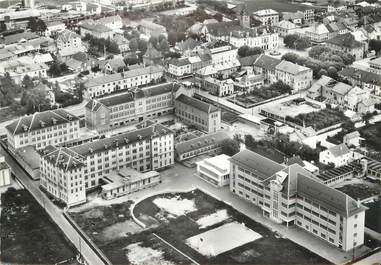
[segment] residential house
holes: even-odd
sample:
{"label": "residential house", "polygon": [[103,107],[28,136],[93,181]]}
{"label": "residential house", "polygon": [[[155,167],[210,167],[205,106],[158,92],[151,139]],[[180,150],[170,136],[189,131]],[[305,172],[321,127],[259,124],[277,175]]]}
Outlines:
{"label": "residential house", "polygon": [[11,184],[11,169],[7,163],[6,164],[5,160],[3,156],[0,156],[0,187],[3,187]]}
{"label": "residential house", "polygon": [[208,133],[215,132],[221,129],[221,110],[216,107],[215,106],[200,100],[188,96],[183,94],[176,98],[175,103],[175,113],[177,118],[187,124],[191,124],[199,129]]}
{"label": "residential house", "polygon": [[201,87],[207,90],[213,95],[215,95],[221,97],[232,95],[234,92],[234,84],[233,80],[229,79],[221,80],[211,77],[207,77],[201,81]]}
{"label": "residential house", "polygon": [[255,12],[253,12],[253,16],[256,20],[261,21],[263,25],[270,26],[277,24],[279,21],[279,13],[276,11],[272,9],[265,9],[263,10],[259,10]]}
{"label": "residential house", "polygon": [[294,34],[297,32],[295,31],[301,27],[296,24],[294,24],[294,23],[287,20],[283,20],[279,22],[275,27],[276,32],[279,33],[280,36],[283,37],[287,35]]}
{"label": "residential house", "polygon": [[380,75],[375,73],[352,67],[347,67],[338,73],[340,77],[345,79],[349,81],[353,86],[358,86],[364,89],[372,91],[375,95],[380,96],[381,96],[381,79]]}
{"label": "residential house", "polygon": [[277,81],[276,72],[276,66],[280,64],[281,62],[282,61],[273,57],[262,54],[254,63],[254,71],[257,73],[262,74],[267,82],[272,83],[276,82]]}
{"label": "residential house", "polygon": [[80,24],[80,33],[81,37],[85,37],[87,35],[92,35],[90,36],[100,39],[98,38],[108,39],[108,38],[112,39],[114,35],[114,31],[106,26],[102,24],[97,23],[95,22],[87,21]]}
{"label": "residential house", "polygon": [[119,15],[116,15],[112,16],[106,16],[97,20],[96,21],[97,24],[101,24],[114,31],[120,30],[123,26],[123,22],[121,17]]}
{"label": "residential house", "polygon": [[117,45],[121,53],[124,54],[130,51],[129,45],[129,41],[126,38],[119,34],[116,34],[113,39],[113,40]]}
{"label": "residential house", "polygon": [[84,46],[82,44],[81,36],[69,30],[65,30],[63,31],[58,33],[57,36],[56,42],[58,53],[61,57],[69,57],[79,52],[84,52],[85,50]]}
{"label": "residential house", "polygon": [[343,139],[343,143],[347,146],[351,147],[352,146],[356,147],[360,147],[361,141],[364,138],[361,138],[360,132],[356,131],[352,131],[354,132],[349,133],[345,135],[344,135]]}
{"label": "residential house", "polygon": [[106,60],[100,63],[100,66],[101,70],[108,74],[112,74],[120,72],[126,70],[127,67],[124,61],[123,57],[115,57],[112,59]]}
{"label": "residential house", "polygon": [[65,30],[66,29],[66,25],[63,22],[59,21],[54,21],[46,23],[46,29],[44,35],[47,37],[54,37],[60,32]]}
{"label": "residential house", "polygon": [[311,85],[313,78],[313,73],[312,69],[292,63],[284,60],[278,64],[275,68],[275,75],[277,80],[282,82],[290,86],[293,90],[293,92],[299,92],[297,91],[308,89]]}
{"label": "residential house", "polygon": [[5,73],[9,74],[16,84],[21,84],[23,78],[27,75],[32,78],[47,78],[47,73],[48,67],[45,63],[37,64],[39,63],[34,63],[32,58],[28,57],[21,57],[16,59],[8,61],[4,61],[0,63],[0,75],[4,75]]}
{"label": "residential house", "polygon": [[349,33],[346,34],[340,35],[338,35],[333,38],[326,41],[326,45],[330,48],[338,51],[345,52],[352,55],[357,60],[361,60],[364,56],[364,45],[360,42],[356,41],[353,35]]}
{"label": "residential house", "polygon": [[155,48],[152,43],[149,43],[146,51],[144,55],[143,56],[143,63],[146,65],[154,65],[161,64],[162,62],[163,57],[162,53]]}
{"label": "residential house", "polygon": [[149,36],[153,36],[157,37],[161,35],[167,36],[167,31],[165,27],[163,26],[147,20],[143,20],[139,22],[139,26],[138,27],[139,31]]}
{"label": "residential house", "polygon": [[302,35],[308,38],[311,42],[320,43],[324,42],[328,40],[330,36],[330,32],[326,26],[327,25],[321,24],[323,23],[317,24],[319,23],[315,23],[303,31]]}
{"label": "residential house", "polygon": [[336,167],[340,167],[349,164],[352,160],[353,154],[351,150],[344,144],[339,144],[328,149],[320,152],[319,155],[319,162],[326,165],[333,164],[335,168]]}

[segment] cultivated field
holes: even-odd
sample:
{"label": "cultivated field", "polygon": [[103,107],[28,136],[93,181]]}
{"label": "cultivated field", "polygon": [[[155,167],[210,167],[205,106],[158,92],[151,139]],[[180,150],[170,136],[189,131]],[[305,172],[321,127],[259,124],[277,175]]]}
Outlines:
{"label": "cultivated field", "polygon": [[72,245],[65,237],[60,230],[49,218],[43,208],[39,205],[28,191],[10,189],[2,194],[1,201],[2,212],[1,213],[1,252],[0,259],[3,264],[53,264],[70,259],[70,261],[62,264],[78,264],[75,260],[76,251]]}

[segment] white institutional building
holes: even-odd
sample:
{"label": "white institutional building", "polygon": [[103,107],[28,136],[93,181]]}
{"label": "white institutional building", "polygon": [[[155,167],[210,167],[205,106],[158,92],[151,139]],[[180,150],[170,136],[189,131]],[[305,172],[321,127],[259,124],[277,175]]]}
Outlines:
{"label": "white institutional building", "polygon": [[212,184],[219,187],[229,185],[230,168],[230,164],[229,159],[231,157],[224,154],[222,154],[211,158],[207,158],[201,161],[196,163],[197,165],[197,172],[199,177]]}
{"label": "white institutional building", "polygon": [[132,168],[140,172],[145,172],[153,170],[159,170],[173,165],[174,161],[174,133],[167,128],[159,124],[154,124],[147,127],[133,131],[128,132],[111,137],[69,148],[49,146],[40,152],[40,186],[53,196],[71,206],[82,203],[86,201],[85,191],[96,187],[100,185],[100,179],[114,171],[118,171],[124,168]]}
{"label": "white institutional building", "polygon": [[325,185],[318,180],[309,172],[296,163],[288,166],[282,165],[249,150],[243,150],[231,158],[230,181],[230,188],[231,192],[261,208],[265,216],[278,223],[283,223],[287,225],[295,225],[300,228],[344,251],[349,251],[364,244],[365,207],[358,201],[339,191]]}

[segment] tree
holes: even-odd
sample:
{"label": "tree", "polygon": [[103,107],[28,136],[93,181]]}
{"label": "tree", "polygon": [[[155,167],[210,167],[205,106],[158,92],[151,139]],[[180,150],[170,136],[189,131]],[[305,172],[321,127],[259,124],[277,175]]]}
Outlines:
{"label": "tree", "polygon": [[300,38],[294,42],[294,45],[297,50],[304,50],[309,47],[311,46],[311,41],[310,43],[309,39],[305,38]]}
{"label": "tree", "polygon": [[369,41],[369,50],[371,51],[375,51],[375,52],[377,56],[380,55],[381,51],[381,40],[379,40],[373,39]]}
{"label": "tree", "polygon": [[161,40],[158,45],[159,46],[158,49],[159,50],[163,52],[167,52],[169,50],[169,46],[168,42],[166,38],[165,38]]}
{"label": "tree", "polygon": [[217,13],[213,16],[215,20],[216,19],[218,22],[222,22],[223,20],[223,15],[221,13]]}
{"label": "tree", "polygon": [[242,46],[238,49],[238,55],[241,57],[251,56],[254,55],[261,54],[263,53],[263,49],[259,47],[250,47],[246,45]]}
{"label": "tree", "polygon": [[14,81],[10,76],[9,73],[5,73],[5,75],[1,77],[0,78],[0,105],[1,107],[11,105],[14,101],[14,99],[17,93],[18,93],[22,90],[21,89]]}
{"label": "tree", "polygon": [[150,37],[148,42],[152,44],[157,50],[158,48],[159,41],[157,37],[153,36]]}
{"label": "tree", "polygon": [[299,38],[299,36],[295,34],[290,34],[285,36],[283,41],[286,47],[291,48],[295,48],[294,44]]}
{"label": "tree", "polygon": [[129,43],[129,48],[132,49],[130,50],[134,52],[138,50],[139,46],[138,40],[135,38],[134,38],[130,40]]}
{"label": "tree", "polygon": [[146,52],[148,44],[147,41],[146,41],[143,39],[139,39],[138,43],[139,51],[142,53],[140,54],[144,54]]}
{"label": "tree", "polygon": [[277,90],[282,92],[283,93],[290,93],[292,92],[292,88],[288,85],[286,84],[281,81],[278,81],[274,83],[269,86],[269,89],[272,90]]}
{"label": "tree", "polygon": [[335,79],[336,78],[338,74],[336,73],[338,72],[336,68],[332,66],[330,66],[327,70],[328,76]]}
{"label": "tree", "polygon": [[297,54],[293,53],[287,53],[283,55],[281,59],[284,60],[294,63],[297,63],[297,61],[299,57]]}
{"label": "tree", "polygon": [[327,70],[323,69],[320,69],[319,74],[318,72],[318,76],[319,78],[324,75],[327,76],[328,76],[328,74]]}
{"label": "tree", "polygon": [[41,34],[42,33],[45,31],[46,31],[47,27],[44,21],[40,19],[32,18],[28,21],[27,27],[33,32],[36,32]]}
{"label": "tree", "polygon": [[255,148],[255,147],[257,143],[255,141],[254,137],[252,135],[248,134],[244,136],[244,142],[246,146],[248,149],[252,149]]}
{"label": "tree", "polygon": [[222,153],[228,155],[228,156],[232,156],[239,152],[240,150],[240,146],[239,142],[236,141],[232,139],[225,139],[221,144]]}
{"label": "tree", "polygon": [[22,87],[26,89],[27,90],[32,89],[34,86],[34,84],[32,80],[29,76],[30,75],[25,75],[22,81]]}
{"label": "tree", "polygon": [[56,61],[50,66],[50,67],[48,71],[52,76],[61,76],[64,72],[68,71],[68,68],[66,64],[64,63],[60,63]]}
{"label": "tree", "polygon": [[35,112],[38,111],[42,111],[48,109],[49,109],[50,103],[46,96],[45,92],[40,90],[33,89],[29,91],[24,91],[24,92],[21,99],[21,105],[25,106],[26,113],[30,114]]}

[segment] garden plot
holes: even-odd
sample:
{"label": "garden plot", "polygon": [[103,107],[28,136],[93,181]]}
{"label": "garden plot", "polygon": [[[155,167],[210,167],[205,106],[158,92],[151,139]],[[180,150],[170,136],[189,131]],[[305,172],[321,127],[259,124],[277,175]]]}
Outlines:
{"label": "garden plot", "polygon": [[248,228],[243,224],[236,222],[232,222],[219,227],[200,234],[189,238],[186,240],[186,244],[204,256],[213,257],[246,244],[254,241],[263,237],[261,235]]}
{"label": "garden plot", "polygon": [[164,252],[163,251],[141,246],[141,243],[135,243],[129,245],[125,248],[127,251],[127,257],[131,264],[136,265],[175,265],[175,264],[171,262],[164,259],[163,256]]}
{"label": "garden plot", "polygon": [[195,206],[195,204],[194,200],[184,199],[183,199],[179,196],[175,196],[177,197],[169,198],[156,198],[153,202],[156,206],[172,215],[177,216],[185,215],[187,213],[192,212],[197,210]]}
{"label": "garden plot", "polygon": [[200,227],[200,229],[206,228],[208,227],[222,222],[229,218],[229,216],[226,209],[222,209],[217,211],[216,212],[206,216],[202,217],[196,221],[197,223]]}

